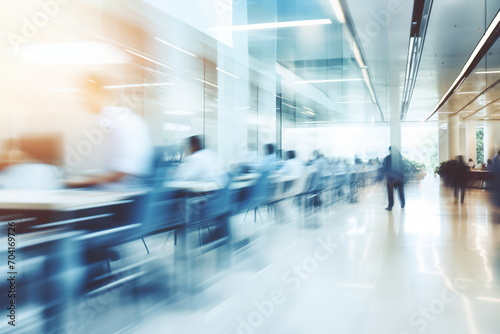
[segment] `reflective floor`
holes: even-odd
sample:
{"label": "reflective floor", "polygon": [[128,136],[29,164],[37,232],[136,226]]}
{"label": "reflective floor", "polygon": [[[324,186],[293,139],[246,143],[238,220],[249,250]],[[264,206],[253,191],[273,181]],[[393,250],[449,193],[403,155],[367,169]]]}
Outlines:
{"label": "reflective floor", "polygon": [[299,226],[296,213],[287,210],[284,221],[271,223],[235,222],[236,234],[245,235],[251,227],[254,241],[232,255],[233,266],[218,281],[192,297],[185,303],[171,303],[151,309],[140,323],[127,328],[122,332],[139,333],[212,333],[216,334],[249,333],[301,334],[306,333],[368,333],[372,334],[437,333],[498,334],[500,307],[500,220],[489,203],[488,194],[481,190],[467,190],[464,204],[457,203],[449,190],[440,187],[439,178],[430,177],[418,183],[408,184],[406,188],[407,204],[406,209],[400,209],[397,202],[392,212],[385,211],[386,194],[382,184],[367,187],[360,194],[358,202],[335,205],[310,217],[307,226]]}

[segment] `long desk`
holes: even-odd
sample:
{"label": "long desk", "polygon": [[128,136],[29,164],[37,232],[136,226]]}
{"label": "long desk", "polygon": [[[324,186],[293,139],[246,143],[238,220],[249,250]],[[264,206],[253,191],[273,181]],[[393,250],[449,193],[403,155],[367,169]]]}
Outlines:
{"label": "long desk", "polygon": [[489,171],[485,170],[471,170],[467,172],[468,176],[467,187],[474,188],[487,189],[492,187],[492,183],[494,179],[494,174]]}
{"label": "long desk", "polygon": [[134,191],[118,192],[71,189],[64,189],[62,190],[37,191],[19,190],[0,190],[0,210],[39,210],[62,211],[69,211],[108,205],[146,193],[143,191]]}

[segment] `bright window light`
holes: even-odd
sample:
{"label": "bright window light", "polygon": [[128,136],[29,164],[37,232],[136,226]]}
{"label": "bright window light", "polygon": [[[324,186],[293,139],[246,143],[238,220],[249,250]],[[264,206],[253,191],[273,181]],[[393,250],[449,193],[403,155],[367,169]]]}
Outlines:
{"label": "bright window light", "polygon": [[214,30],[221,31],[241,31],[260,30],[280,28],[295,27],[306,26],[319,25],[330,24],[332,23],[330,19],[317,19],[315,20],[309,20],[293,21],[279,22],[265,23],[245,25],[240,25],[230,26],[226,27],[214,28]]}
{"label": "bright window light", "polygon": [[336,79],[318,80],[313,80],[297,81],[293,82],[297,84],[314,83],[320,83],[337,82],[356,81],[361,81],[364,79],[359,79],[359,78],[357,79]]}
{"label": "bright window light", "polygon": [[181,48],[162,39],[157,37],[155,37],[155,41],[156,40],[164,44],[173,48],[186,54],[196,58],[198,56],[194,54]]}
{"label": "bright window light", "polygon": [[176,110],[178,111],[165,111],[163,112],[164,114],[180,116],[194,115],[196,113],[192,111],[180,110]]}
{"label": "bright window light", "polygon": [[345,104],[361,103],[369,103],[373,102],[369,100],[365,100],[363,101],[348,101],[338,102],[336,103]]}
{"label": "bright window light", "polygon": [[130,53],[141,58],[149,61],[156,64],[169,69],[173,69],[171,67],[164,64],[156,61],[148,57],[142,55],[138,53],[134,52],[130,50],[125,50],[125,51]]}
{"label": "bright window light", "polygon": [[216,67],[217,70],[225,74],[235,78],[237,79],[241,79],[239,77],[222,69],[221,69],[218,67]]}
{"label": "bright window light", "polygon": [[29,44],[20,48],[20,56],[22,61],[29,63],[41,65],[82,65],[105,64],[112,64],[127,63],[131,60],[129,56],[111,44],[99,42],[76,42],[72,43],[55,43]]}
{"label": "bright window light", "polygon": [[172,83],[168,82],[164,82],[166,83],[156,83],[136,84],[130,84],[118,85],[114,85],[104,86],[104,88],[109,89],[131,88],[136,87],[146,87],[163,86],[172,85]]}
{"label": "bright window light", "polygon": [[199,78],[194,78],[197,80],[204,83],[214,87],[217,88],[218,88],[220,87],[214,84]]}

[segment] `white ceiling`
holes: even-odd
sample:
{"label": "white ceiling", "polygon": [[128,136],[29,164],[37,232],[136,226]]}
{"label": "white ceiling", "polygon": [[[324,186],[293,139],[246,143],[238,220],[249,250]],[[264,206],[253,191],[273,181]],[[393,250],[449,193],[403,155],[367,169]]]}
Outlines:
{"label": "white ceiling", "polygon": [[[471,1],[467,0],[434,0],[418,75],[406,122],[421,122],[431,113],[441,98],[449,89],[500,7],[500,0]],[[405,75],[413,5],[413,1],[383,0],[345,0],[349,8],[356,30],[359,35],[378,99],[386,120],[388,121],[391,109],[400,110]],[[308,30],[301,29],[280,31],[277,35],[278,62],[306,80],[322,79],[342,76],[347,77],[359,75],[351,60],[351,56],[342,46],[344,41],[337,22],[331,25],[312,28]],[[278,1],[276,12],[263,10],[270,16],[275,15],[278,21],[326,18],[336,19],[329,0],[295,1]],[[500,78],[500,74],[477,75],[473,73],[458,90],[463,91],[472,91],[477,93],[453,96],[430,121],[445,120],[450,112],[457,112],[488,86]],[[367,90],[362,86],[346,90],[344,85],[331,84],[315,84],[336,101],[348,95],[359,95],[364,98],[368,96]],[[343,107],[344,121],[370,122],[377,113],[373,107],[355,105],[351,107]],[[500,45],[498,41],[476,70],[500,70]],[[500,97],[500,85],[491,90],[485,98],[481,97],[470,106],[477,110],[487,103]],[[492,104],[483,110],[486,116],[479,112],[468,118],[480,120],[497,111],[499,104]],[[263,11],[260,0],[249,0],[256,13]],[[462,119],[471,114],[459,112]],[[393,3],[399,4],[394,11]],[[496,116],[490,115],[490,120]]]}
{"label": "white ceiling", "polygon": [[[490,22],[500,8],[500,0],[473,1],[465,0],[435,0],[433,4],[422,57],[413,96],[406,121],[421,121],[429,115],[452,84],[485,31]],[[402,9],[399,15],[391,15],[387,28],[383,28],[379,34],[363,43],[366,56],[374,78],[379,99],[386,102],[385,108],[390,107],[390,88],[398,84],[400,100],[405,70],[413,1],[399,1]],[[370,2],[362,0],[347,0],[351,12],[358,32],[363,32],[377,22],[376,13],[387,11],[390,0],[371,0]],[[487,76],[474,74],[461,86],[460,91],[473,91],[478,93],[486,88],[486,85],[500,78],[499,74]],[[455,112],[468,103],[476,94],[459,95],[445,105],[440,111]],[[500,69],[499,44],[498,41],[488,56],[488,70]],[[491,94],[499,95],[500,87],[493,88]],[[478,68],[484,70],[486,61],[482,61]],[[438,119],[436,114],[430,121]],[[449,114],[442,114],[441,119]],[[401,101],[396,105],[401,106]]]}

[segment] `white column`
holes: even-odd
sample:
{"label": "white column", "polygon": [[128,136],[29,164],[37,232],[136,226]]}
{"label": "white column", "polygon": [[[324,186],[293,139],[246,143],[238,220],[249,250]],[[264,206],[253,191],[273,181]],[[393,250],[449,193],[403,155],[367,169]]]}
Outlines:
{"label": "white column", "polygon": [[477,165],[478,164],[477,160],[476,147],[477,143],[476,142],[476,121],[467,121],[466,124],[466,149],[465,158],[467,162],[471,157],[476,164]]}
{"label": "white column", "polygon": [[500,150],[500,122],[496,121],[490,121],[485,123],[484,140],[484,160],[492,159],[495,154]]}
{"label": "white column", "polygon": [[398,81],[394,82],[394,78],[393,77],[390,93],[390,142],[391,146],[397,147],[403,154],[403,149],[401,146],[401,137],[400,114],[400,97],[399,86]]}
{"label": "white column", "polygon": [[439,161],[437,162],[442,162],[448,160],[449,160],[448,149],[448,138],[447,129],[445,129],[440,126],[438,130],[439,142],[439,148],[438,152],[439,156]]}
{"label": "white column", "polygon": [[459,125],[459,155],[462,155],[467,162],[468,160],[467,151],[467,147],[466,138],[467,140],[466,132],[466,128]]}
{"label": "white column", "polygon": [[448,158],[450,159],[454,159],[458,154],[459,156],[459,117],[460,116],[457,115],[453,116],[449,116],[448,119]]}

